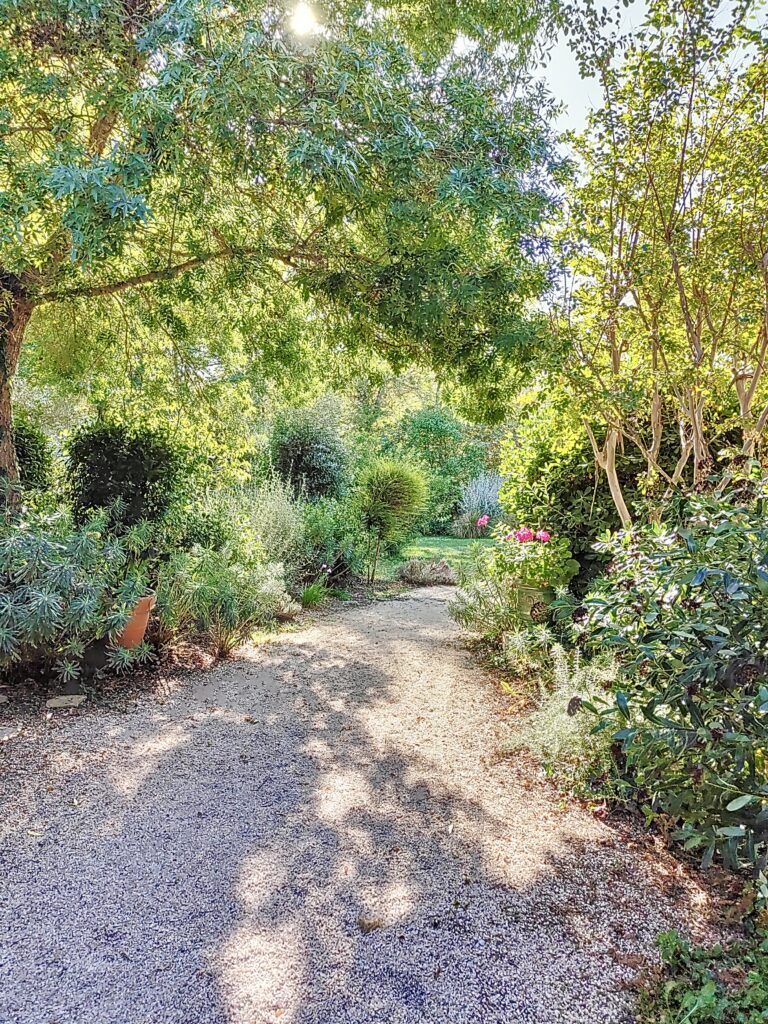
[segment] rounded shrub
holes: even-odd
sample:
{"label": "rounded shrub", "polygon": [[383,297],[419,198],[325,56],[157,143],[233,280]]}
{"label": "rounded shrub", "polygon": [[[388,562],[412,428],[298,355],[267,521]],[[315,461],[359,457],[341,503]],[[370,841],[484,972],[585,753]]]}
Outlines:
{"label": "rounded shrub", "polygon": [[13,434],[21,484],[25,488],[36,490],[47,490],[51,484],[53,465],[53,457],[49,439],[43,431],[24,417],[14,419]]}
{"label": "rounded shrub", "polygon": [[92,509],[110,508],[113,525],[130,526],[142,520],[156,520],[162,517],[179,493],[184,478],[185,462],[182,452],[163,433],[154,430],[134,428],[119,424],[96,422],[83,427],[73,435],[67,448],[67,473],[76,518],[82,521]]}
{"label": "rounded shrub", "polygon": [[339,497],[345,489],[349,463],[349,455],[340,437],[332,428],[305,411],[295,411],[278,420],[273,429],[270,445],[273,466],[278,475],[308,499],[313,501],[325,497]]}

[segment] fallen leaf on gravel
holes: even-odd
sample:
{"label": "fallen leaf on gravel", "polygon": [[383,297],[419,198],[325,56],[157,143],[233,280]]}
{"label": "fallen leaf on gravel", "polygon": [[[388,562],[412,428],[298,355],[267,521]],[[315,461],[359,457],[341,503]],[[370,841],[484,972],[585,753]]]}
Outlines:
{"label": "fallen leaf on gravel", "polygon": [[1,694],[0,695],[0,704],[2,704],[7,703],[9,699],[7,695]]}
{"label": "fallen leaf on gravel", "polygon": [[10,726],[8,727],[0,727],[0,742],[3,742],[13,738],[21,732],[21,726]]}
{"label": "fallen leaf on gravel", "polygon": [[64,695],[50,699],[46,703],[46,708],[63,708],[78,707],[86,700],[86,696],[82,694],[72,694],[68,695]]}
{"label": "fallen leaf on gravel", "polygon": [[624,966],[637,970],[639,970],[647,966],[647,961],[642,955],[631,953],[626,953],[615,950],[612,951],[613,959],[618,963]]}
{"label": "fallen leaf on gravel", "polygon": [[367,934],[377,929],[381,928],[384,924],[383,920],[378,918],[368,919],[360,917],[357,922],[359,927],[363,934]]}

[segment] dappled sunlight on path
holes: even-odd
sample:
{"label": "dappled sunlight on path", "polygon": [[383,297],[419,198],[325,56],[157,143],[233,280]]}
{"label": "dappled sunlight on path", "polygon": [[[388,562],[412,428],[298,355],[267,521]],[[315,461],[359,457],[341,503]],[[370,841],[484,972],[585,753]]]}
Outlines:
{"label": "dappled sunlight on path", "polygon": [[152,700],[121,715],[93,711],[73,717],[41,743],[28,738],[8,755],[1,867],[9,886],[0,917],[0,1019],[11,1024],[321,1024],[352,1022],[484,1022],[617,1022],[629,1020],[625,983],[661,928],[695,922],[706,911],[702,893],[663,864],[619,843],[608,829],[578,809],[562,808],[551,791],[494,759],[500,720],[494,686],[463,651],[445,609],[446,591],[435,588],[406,599],[351,609],[193,680],[164,703]]}

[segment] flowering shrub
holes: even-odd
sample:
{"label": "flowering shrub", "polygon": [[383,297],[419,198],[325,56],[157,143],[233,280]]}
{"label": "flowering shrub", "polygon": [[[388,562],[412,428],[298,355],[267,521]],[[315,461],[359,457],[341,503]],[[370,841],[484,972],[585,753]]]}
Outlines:
{"label": "flowering shrub", "polygon": [[566,585],[578,570],[578,565],[572,557],[568,541],[565,537],[553,538],[547,530],[534,531],[525,525],[508,533],[503,527],[498,534],[500,542],[493,548],[491,574],[504,577],[513,585],[546,590]]}
{"label": "flowering shrub", "polygon": [[458,624],[495,642],[501,641],[506,634],[521,629],[546,613],[546,603],[549,599],[549,591],[567,584],[577,570],[577,564],[572,558],[566,538],[553,538],[546,529],[536,532],[525,526],[513,531],[501,526],[495,533],[495,542],[492,547],[477,551],[469,567],[462,574],[461,589],[449,609]]}

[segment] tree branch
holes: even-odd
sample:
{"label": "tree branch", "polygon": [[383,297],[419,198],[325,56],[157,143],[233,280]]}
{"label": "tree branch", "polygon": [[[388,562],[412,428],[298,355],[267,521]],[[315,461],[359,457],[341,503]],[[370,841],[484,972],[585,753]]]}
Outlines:
{"label": "tree branch", "polygon": [[188,259],[180,263],[129,277],[118,281],[94,285],[89,285],[58,291],[46,292],[33,297],[34,305],[40,305],[75,298],[89,298],[113,295],[130,289],[176,278],[182,274],[202,267],[215,261],[243,256],[252,256],[259,255],[278,260],[295,267],[295,253],[272,252],[261,249],[224,249]]}

